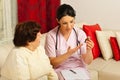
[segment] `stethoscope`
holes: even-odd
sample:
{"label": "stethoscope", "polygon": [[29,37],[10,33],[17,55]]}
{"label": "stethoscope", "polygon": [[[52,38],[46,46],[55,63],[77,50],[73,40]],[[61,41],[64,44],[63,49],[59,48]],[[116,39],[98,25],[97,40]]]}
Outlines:
{"label": "stethoscope", "polygon": [[[60,27],[61,26],[59,26],[56,33],[56,43],[55,48],[57,51],[57,47],[58,43],[57,45],[58,41],[58,34]],[[80,43],[80,40],[79,42],[78,37],[76,30],[73,28],[74,31],[76,35],[76,37],[77,47]]]}

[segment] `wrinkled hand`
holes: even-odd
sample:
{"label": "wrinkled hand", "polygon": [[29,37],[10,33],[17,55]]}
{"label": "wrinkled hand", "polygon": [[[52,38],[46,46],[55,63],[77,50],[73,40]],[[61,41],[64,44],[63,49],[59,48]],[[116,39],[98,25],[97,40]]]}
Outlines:
{"label": "wrinkled hand", "polygon": [[74,48],[71,49],[70,45],[67,50],[67,53],[72,54],[76,52],[83,44],[80,44]]}
{"label": "wrinkled hand", "polygon": [[90,38],[89,36],[85,41],[86,41],[87,49],[87,50],[91,50],[94,46],[94,43]]}

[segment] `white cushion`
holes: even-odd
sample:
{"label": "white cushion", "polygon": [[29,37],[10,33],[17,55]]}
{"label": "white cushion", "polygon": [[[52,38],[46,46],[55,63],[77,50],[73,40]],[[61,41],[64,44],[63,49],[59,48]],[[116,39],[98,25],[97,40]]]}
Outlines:
{"label": "white cushion", "polygon": [[108,60],[113,57],[112,50],[109,40],[109,39],[111,36],[115,37],[115,33],[111,31],[96,31],[96,34],[97,38],[100,48],[102,55],[105,60]]}
{"label": "white cushion", "polygon": [[120,49],[120,32],[116,32],[116,38]]}

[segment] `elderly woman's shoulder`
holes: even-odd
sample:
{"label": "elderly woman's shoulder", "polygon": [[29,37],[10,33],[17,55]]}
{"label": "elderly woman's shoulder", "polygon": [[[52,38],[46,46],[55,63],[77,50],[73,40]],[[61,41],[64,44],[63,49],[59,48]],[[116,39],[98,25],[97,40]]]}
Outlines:
{"label": "elderly woman's shoulder", "polygon": [[45,51],[44,46],[40,45],[39,45],[37,49],[41,51],[39,52],[44,52],[45,54]]}

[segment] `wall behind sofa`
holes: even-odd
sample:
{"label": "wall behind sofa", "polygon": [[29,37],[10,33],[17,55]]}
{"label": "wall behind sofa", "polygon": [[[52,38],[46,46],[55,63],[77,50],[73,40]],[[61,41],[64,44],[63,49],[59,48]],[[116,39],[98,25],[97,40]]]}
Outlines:
{"label": "wall behind sofa", "polygon": [[119,29],[120,31],[120,0],[61,0],[61,4],[66,3],[71,4],[74,8],[76,11],[77,16],[76,17],[76,22],[86,22],[90,24],[99,23],[103,29],[110,29],[117,30]]}

